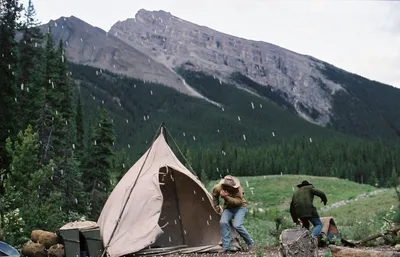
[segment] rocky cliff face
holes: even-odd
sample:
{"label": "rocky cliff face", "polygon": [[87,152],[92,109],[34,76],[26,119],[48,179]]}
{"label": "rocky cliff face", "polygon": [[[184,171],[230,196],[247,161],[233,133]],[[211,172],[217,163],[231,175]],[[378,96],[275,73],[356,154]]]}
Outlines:
{"label": "rocky cliff face", "polygon": [[[332,95],[339,90],[343,90],[342,86],[335,83],[325,78],[320,70],[324,68],[324,63],[311,57],[298,54],[268,43],[248,40],[224,34],[206,27],[200,26],[181,19],[163,11],[152,11],[140,10],[135,17],[115,24],[111,29],[109,33],[142,52],[171,69],[179,67],[188,61],[198,69],[213,75],[224,81],[231,82],[230,75],[234,72],[239,72],[262,85],[269,85],[274,89],[286,93],[286,100],[292,104],[300,116],[319,125],[325,125],[329,123],[332,104]],[[311,118],[304,109],[317,110],[319,114],[318,118]]]}
{"label": "rocky cliff face", "polygon": [[80,64],[89,65],[101,69],[105,69],[117,73],[144,80],[163,84],[174,88],[183,93],[202,98],[202,96],[185,84],[181,77],[168,67],[160,63],[155,61],[149,56],[139,51],[130,45],[122,41],[117,37],[98,28],[94,27],[75,17],[62,17],[45,25],[41,26],[41,30],[46,33],[50,27],[56,44],[62,39],[69,60]]}

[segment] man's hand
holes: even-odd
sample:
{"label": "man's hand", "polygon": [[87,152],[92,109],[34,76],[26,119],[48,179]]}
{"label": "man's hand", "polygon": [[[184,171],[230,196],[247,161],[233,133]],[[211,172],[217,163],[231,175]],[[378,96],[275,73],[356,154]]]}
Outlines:
{"label": "man's hand", "polygon": [[222,190],[220,192],[220,196],[223,197],[227,196],[228,194],[226,191]]}
{"label": "man's hand", "polygon": [[327,202],[322,200],[321,201],[326,207]]}

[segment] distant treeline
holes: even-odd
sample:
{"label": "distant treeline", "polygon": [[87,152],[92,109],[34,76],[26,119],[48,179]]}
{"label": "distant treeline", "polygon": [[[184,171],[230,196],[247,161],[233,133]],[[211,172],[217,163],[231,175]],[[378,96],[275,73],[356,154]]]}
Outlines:
{"label": "distant treeline", "polygon": [[253,148],[236,147],[226,143],[217,148],[185,149],[186,160],[180,157],[184,164],[187,160],[192,163],[193,168],[201,179],[217,179],[227,174],[242,176],[270,175],[279,174],[293,174],[337,177],[361,183],[367,183],[372,185],[385,187],[396,185],[400,167],[400,147],[385,144],[378,140],[373,142],[369,141],[317,140],[299,139],[278,142],[261,147]]}

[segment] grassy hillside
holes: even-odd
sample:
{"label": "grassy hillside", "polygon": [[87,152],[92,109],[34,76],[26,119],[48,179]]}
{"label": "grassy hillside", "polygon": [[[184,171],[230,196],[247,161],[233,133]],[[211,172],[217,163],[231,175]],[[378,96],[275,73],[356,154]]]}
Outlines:
{"label": "grassy hillside", "polygon": [[[326,194],[328,198],[328,205],[343,200],[349,200],[358,195],[366,192],[370,192],[377,189],[375,187],[368,185],[363,185],[350,181],[337,178],[296,175],[275,175],[271,176],[249,177],[240,177],[241,185],[246,191],[246,200],[250,202],[251,205],[256,205],[262,208],[277,208],[283,210],[288,210],[292,194],[297,189],[296,185],[300,183],[304,180],[307,180],[317,188],[323,190]],[[324,205],[318,202],[314,206],[321,207]]]}
{"label": "grassy hillside", "polygon": [[[324,191],[327,195],[328,199],[328,203],[326,207],[321,203],[318,197],[315,198],[314,204],[318,209],[321,216],[333,216],[339,229],[346,239],[355,240],[365,237],[369,234],[380,231],[383,225],[382,217],[387,214],[389,219],[394,215],[389,212],[392,206],[397,207],[398,203],[394,189],[388,189],[371,197],[355,200],[359,195],[373,192],[378,189],[369,185],[364,185],[336,178],[295,175],[281,175],[276,176],[242,177],[239,178],[246,194],[246,199],[249,203],[249,213],[246,218],[245,225],[258,243],[265,245],[273,245],[277,243],[275,227],[277,218],[282,217],[282,228],[294,227],[289,212],[289,206],[293,192],[297,187],[295,186],[303,180],[307,180],[317,188]],[[343,200],[354,200],[345,205],[326,211],[325,208]],[[212,181],[206,186],[210,190],[217,181]],[[367,228],[364,226],[368,224]]]}
{"label": "grassy hillside", "polygon": [[382,219],[384,217],[390,220],[395,219],[396,215],[395,211],[399,203],[394,189],[388,189],[388,190],[366,198],[358,200],[332,210],[325,211],[321,211],[321,216],[333,216],[339,228],[345,237],[350,239],[357,240],[363,239],[368,235],[376,233],[388,227],[388,224]]}
{"label": "grassy hillside", "polygon": [[[128,149],[128,143],[132,149],[146,149],[160,124],[164,121],[175,138],[182,144],[195,146],[208,145],[218,145],[223,141],[231,142],[236,145],[251,147],[268,144],[272,140],[297,137],[331,138],[344,136],[332,130],[313,125],[294,114],[276,105],[230,85],[220,84],[218,80],[200,73],[193,73],[187,72],[183,74],[189,84],[211,99],[223,104],[223,109],[202,100],[187,96],[165,86],[119,76],[87,66],[76,65],[71,63],[70,68],[75,84],[79,86],[85,110],[86,117],[91,117],[96,107],[101,105],[105,106],[113,118],[117,137],[117,146]],[[275,137],[271,136],[274,131]]]}

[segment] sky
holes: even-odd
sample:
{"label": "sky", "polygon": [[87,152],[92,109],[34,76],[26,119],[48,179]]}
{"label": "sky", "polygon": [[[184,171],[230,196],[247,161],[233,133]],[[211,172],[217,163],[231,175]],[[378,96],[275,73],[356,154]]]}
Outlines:
{"label": "sky", "polygon": [[[327,62],[350,72],[384,83],[400,88],[400,1],[332,0],[181,0],[119,0],[107,1],[85,0],[55,0],[37,0],[33,0],[36,10],[38,19],[43,23],[60,18],[73,15],[92,25],[108,31],[114,23],[134,17],[138,10],[142,9],[151,10],[164,10],[179,18],[229,34],[243,38],[268,42],[301,54],[306,54]],[[27,0],[21,2],[26,4]]]}

